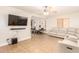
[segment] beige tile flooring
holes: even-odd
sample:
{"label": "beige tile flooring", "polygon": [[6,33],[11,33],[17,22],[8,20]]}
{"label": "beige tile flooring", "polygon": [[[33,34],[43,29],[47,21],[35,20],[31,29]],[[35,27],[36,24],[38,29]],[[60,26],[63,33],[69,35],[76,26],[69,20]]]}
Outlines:
{"label": "beige tile flooring", "polygon": [[59,46],[58,41],[60,40],[64,40],[59,38],[49,36],[45,34],[34,34],[36,35],[32,35],[32,39],[27,40],[20,42],[17,44],[13,45],[9,45],[1,47],[0,48],[0,52],[5,53],[50,53],[54,52],[54,53],[59,51],[59,47],[58,44]]}

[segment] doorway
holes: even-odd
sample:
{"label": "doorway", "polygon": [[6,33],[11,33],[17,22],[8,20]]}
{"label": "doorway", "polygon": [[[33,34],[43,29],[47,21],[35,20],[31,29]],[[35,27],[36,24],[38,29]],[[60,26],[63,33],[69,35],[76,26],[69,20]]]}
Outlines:
{"label": "doorway", "polygon": [[31,19],[31,31],[32,37],[38,35],[40,35],[44,34],[45,30],[46,32],[46,20],[43,18],[32,16]]}

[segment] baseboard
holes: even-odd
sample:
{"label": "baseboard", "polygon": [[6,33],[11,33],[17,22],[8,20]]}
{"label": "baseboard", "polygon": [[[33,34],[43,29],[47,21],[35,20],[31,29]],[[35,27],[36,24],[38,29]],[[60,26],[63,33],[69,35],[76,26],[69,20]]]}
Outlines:
{"label": "baseboard", "polygon": [[24,38],[19,40],[19,42],[22,41],[27,40],[32,38],[30,37],[26,38]]}
{"label": "baseboard", "polygon": [[[32,38],[30,37],[26,38],[22,38],[24,39],[18,41],[18,42],[30,39]],[[0,44],[0,47],[8,45],[7,41],[6,43]]]}
{"label": "baseboard", "polygon": [[4,44],[0,44],[0,47],[8,45],[8,43],[2,43]]}
{"label": "baseboard", "polygon": [[46,33],[45,34],[51,37],[56,37],[57,38],[64,39],[64,37],[56,36],[58,35],[53,35]]}

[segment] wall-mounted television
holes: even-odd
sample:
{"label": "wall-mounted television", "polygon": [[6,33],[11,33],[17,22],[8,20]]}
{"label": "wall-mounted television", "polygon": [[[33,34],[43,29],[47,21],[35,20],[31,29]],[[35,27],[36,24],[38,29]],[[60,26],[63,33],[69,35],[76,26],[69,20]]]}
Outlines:
{"label": "wall-mounted television", "polygon": [[9,14],[8,17],[8,26],[27,26],[27,23],[28,19],[29,18],[20,16]]}

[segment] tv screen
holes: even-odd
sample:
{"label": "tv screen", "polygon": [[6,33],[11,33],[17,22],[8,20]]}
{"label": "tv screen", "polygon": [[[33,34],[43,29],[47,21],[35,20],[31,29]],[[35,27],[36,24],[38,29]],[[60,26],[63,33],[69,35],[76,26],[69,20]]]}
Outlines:
{"label": "tv screen", "polygon": [[9,14],[8,19],[9,17],[8,21],[8,25],[11,26],[26,26],[27,24],[27,18],[25,17],[14,15]]}

